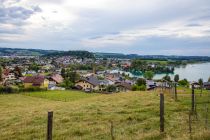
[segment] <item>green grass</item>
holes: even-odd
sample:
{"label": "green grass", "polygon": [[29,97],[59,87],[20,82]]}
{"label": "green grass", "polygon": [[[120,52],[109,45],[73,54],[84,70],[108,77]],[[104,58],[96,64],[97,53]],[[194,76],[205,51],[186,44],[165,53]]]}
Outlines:
{"label": "green grass", "polygon": [[80,91],[76,91],[66,90],[64,91],[44,91],[40,92],[24,93],[23,95],[31,96],[34,97],[43,98],[51,100],[60,101],[72,101],[81,99],[90,97],[100,95],[96,93],[85,93]]}
{"label": "green grass", "polygon": [[[190,94],[178,94],[178,101],[176,102],[173,100],[170,94],[165,94],[165,134],[159,134],[159,96],[155,91],[147,92],[135,92],[112,94],[108,95],[104,94],[89,94],[81,92],[71,91],[50,91],[46,92],[39,92],[20,94],[0,95],[0,139],[4,140],[9,139],[46,139],[47,111],[54,110],[53,138],[57,140],[66,139],[76,140],[79,139],[91,140],[96,139],[101,139],[110,140],[110,121],[113,121],[114,127],[114,135],[116,139],[135,140],[143,139],[147,140],[170,139],[175,139],[186,140],[190,139],[190,135],[188,132],[188,115],[190,107]],[[210,99],[210,95],[206,93],[207,94],[197,97],[198,105],[197,103],[198,121],[193,117],[193,126],[192,139],[201,140],[208,140],[210,137],[210,129],[206,130],[204,128],[204,117],[205,115],[204,106]],[[210,109],[210,105],[208,102],[208,106]]]}
{"label": "green grass", "polygon": [[[180,86],[178,86],[177,89],[178,93],[181,94],[191,94],[192,93],[192,89]],[[210,93],[210,91],[206,90],[203,89],[202,91],[202,95],[203,93],[204,95]],[[200,96],[201,92],[201,89],[195,89],[195,94],[199,94]]]}
{"label": "green grass", "polygon": [[147,59],[149,60],[145,60],[143,61],[154,63],[161,63],[159,64],[164,65],[168,64],[168,61],[164,60],[151,60]]}

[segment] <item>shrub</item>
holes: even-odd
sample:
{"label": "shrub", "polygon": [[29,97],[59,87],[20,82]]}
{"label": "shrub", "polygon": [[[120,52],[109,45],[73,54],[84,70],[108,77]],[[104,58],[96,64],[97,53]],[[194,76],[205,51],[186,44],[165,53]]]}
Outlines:
{"label": "shrub", "polygon": [[146,85],[140,85],[142,86],[134,85],[132,87],[133,92],[134,91],[145,91],[146,89]]}
{"label": "shrub", "polygon": [[116,87],[114,85],[111,85],[107,86],[106,90],[108,91],[106,92],[116,92]]}
{"label": "shrub", "polygon": [[132,87],[132,91],[137,91],[138,87],[137,85],[133,85]]}
{"label": "shrub", "polygon": [[48,89],[46,88],[35,87],[31,86],[32,87],[24,88],[21,90],[24,92],[28,92],[41,91],[46,91]]}
{"label": "shrub", "polygon": [[179,85],[184,86],[188,86],[189,85],[189,81],[188,83],[187,79],[182,79],[184,80],[180,80],[178,83]]}
{"label": "shrub", "polygon": [[139,87],[140,92],[141,91],[145,91],[146,89],[146,85],[142,85],[140,86]]}
{"label": "shrub", "polygon": [[0,93],[18,93],[19,92],[19,88],[15,86],[4,86],[6,87],[2,86],[0,88]]}
{"label": "shrub", "polygon": [[146,80],[144,78],[141,78],[137,79],[137,84],[138,86],[145,85],[146,85]]}

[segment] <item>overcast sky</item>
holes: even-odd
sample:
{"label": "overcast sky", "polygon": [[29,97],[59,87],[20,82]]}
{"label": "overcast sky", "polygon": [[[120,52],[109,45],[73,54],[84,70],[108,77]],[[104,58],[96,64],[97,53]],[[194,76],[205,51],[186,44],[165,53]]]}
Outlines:
{"label": "overcast sky", "polygon": [[166,55],[205,55],[210,56],[210,0],[0,0],[0,47],[25,48],[51,49],[58,50],[86,50],[96,52],[110,52],[123,53],[127,54],[132,53],[143,55],[149,54]]}

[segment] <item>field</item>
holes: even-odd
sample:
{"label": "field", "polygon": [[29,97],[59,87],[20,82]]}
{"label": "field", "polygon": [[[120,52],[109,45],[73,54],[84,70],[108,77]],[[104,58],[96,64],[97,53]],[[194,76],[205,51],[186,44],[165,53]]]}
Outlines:
{"label": "field", "polygon": [[[176,139],[185,140],[189,139],[202,140],[206,140],[210,139],[210,121],[208,123],[208,128],[205,128],[205,118],[206,114],[205,109],[206,104],[210,109],[210,95],[206,90],[200,98],[198,90],[196,92],[198,120],[193,116],[192,133],[189,133],[188,120],[188,116],[191,105],[190,106],[191,101],[190,94],[178,94],[178,102],[174,101],[170,93],[165,93],[165,133],[160,134],[159,129],[159,91],[135,92],[111,94],[91,94],[75,91],[50,91],[46,92],[40,92],[15,94],[0,95],[0,139],[4,140],[9,139],[46,139],[47,111],[51,110],[54,111],[53,130],[53,139],[59,140],[66,139],[76,140],[79,139],[91,140],[96,139],[103,139],[107,140],[111,139],[110,132],[110,121],[113,121],[114,135],[115,139],[135,140],[143,139],[147,140],[170,139]],[[210,120],[210,114],[208,116],[208,120]]]}
{"label": "field", "polygon": [[51,100],[59,101],[63,101],[67,102],[68,101],[72,101],[81,99],[90,97],[99,95],[101,94],[94,93],[90,94],[86,94],[82,92],[78,91],[43,91],[41,92],[26,93],[22,94],[25,95],[33,97],[43,98]]}
{"label": "field", "polygon": [[153,60],[148,59],[144,60],[144,61],[152,63],[160,63],[162,65],[167,65],[168,61],[166,60]]}

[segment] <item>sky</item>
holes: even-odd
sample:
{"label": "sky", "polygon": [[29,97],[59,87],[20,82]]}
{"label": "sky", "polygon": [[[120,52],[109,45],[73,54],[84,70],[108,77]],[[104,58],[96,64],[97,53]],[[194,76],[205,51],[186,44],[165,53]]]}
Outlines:
{"label": "sky", "polygon": [[30,48],[52,50],[85,50],[93,52],[109,52],[129,54],[150,55],[185,55],[210,56],[210,0],[124,0],[0,0],[0,47],[21,48]]}

